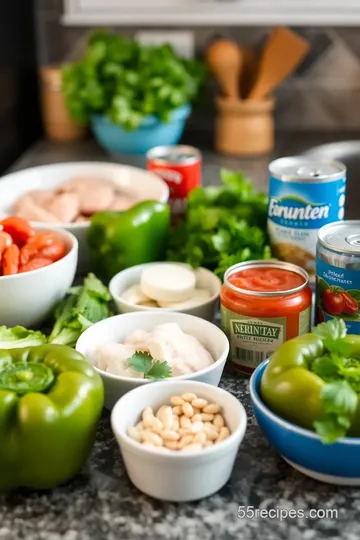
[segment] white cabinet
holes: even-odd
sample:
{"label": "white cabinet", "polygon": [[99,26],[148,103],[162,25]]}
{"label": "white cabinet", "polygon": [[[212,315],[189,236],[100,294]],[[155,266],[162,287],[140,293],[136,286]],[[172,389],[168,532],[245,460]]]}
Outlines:
{"label": "white cabinet", "polygon": [[64,12],[62,20],[64,24],[73,25],[146,25],[150,26],[169,25],[181,26],[218,25],[275,25],[279,24],[317,26],[327,25],[340,26],[351,26],[360,24],[360,0],[64,0]]}

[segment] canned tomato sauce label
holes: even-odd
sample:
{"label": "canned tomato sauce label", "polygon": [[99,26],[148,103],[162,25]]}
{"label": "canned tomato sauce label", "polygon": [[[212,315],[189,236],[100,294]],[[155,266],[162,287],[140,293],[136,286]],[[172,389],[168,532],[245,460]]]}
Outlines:
{"label": "canned tomato sauce label", "polygon": [[289,157],[279,159],[271,163],[269,167],[270,175],[268,217],[268,232],[273,253],[277,258],[302,266],[309,274],[313,282],[315,275],[316,244],[318,231],[322,226],[335,221],[343,220],[344,212],[346,185],[346,167],[338,162],[318,162],[305,157]]}
{"label": "canned tomato sauce label", "polygon": [[343,318],[350,334],[360,334],[360,221],[345,221],[338,223],[333,223],[322,228],[319,232],[317,250],[316,272],[317,276],[316,283],[316,319],[317,323],[329,320],[333,318]]}
{"label": "canned tomato sauce label", "polygon": [[308,275],[304,270],[292,264],[279,261],[252,261],[235,265],[229,268],[225,274],[221,295],[221,307],[222,327],[230,342],[230,362],[235,369],[245,374],[250,374],[263,360],[267,358],[285,341],[309,331],[311,320],[311,304],[312,294],[308,282]]}
{"label": "canned tomato sauce label", "polygon": [[201,185],[201,169],[202,163],[200,151],[193,147],[182,145],[176,146],[162,146],[152,148],[147,154],[147,169],[157,174],[167,183],[170,192],[169,199],[172,214],[175,218],[184,216],[186,209],[187,198],[191,190]]}

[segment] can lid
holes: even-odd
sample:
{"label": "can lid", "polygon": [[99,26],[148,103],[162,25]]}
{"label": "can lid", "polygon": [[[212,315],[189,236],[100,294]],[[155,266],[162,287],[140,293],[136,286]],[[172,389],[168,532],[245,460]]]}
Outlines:
{"label": "can lid", "polygon": [[318,233],[318,241],[325,247],[340,253],[356,254],[360,254],[360,220],[348,220],[350,221],[334,222],[326,225],[321,228]]}
{"label": "can lid", "polygon": [[[235,264],[226,270],[224,277],[224,285],[235,292],[250,296],[265,297],[278,297],[292,295],[304,289],[309,284],[309,275],[304,269],[294,264],[283,261],[273,260],[255,260]],[[291,289],[279,291],[253,291],[237,287],[228,280],[235,273],[236,273],[253,268],[273,268],[285,270],[298,274],[304,278],[304,282],[297,287]]]}
{"label": "can lid", "polygon": [[189,164],[197,162],[201,158],[201,154],[199,150],[194,147],[186,145],[176,145],[172,146],[158,146],[153,148],[148,151],[147,155],[147,159],[153,160],[157,162],[157,163],[175,165],[185,164]]}
{"label": "can lid", "polygon": [[287,157],[278,159],[272,162],[269,166],[269,170],[272,175],[279,176],[282,180],[289,181],[311,182],[328,181],[335,180],[343,176],[346,172],[346,166],[340,162],[336,161],[329,161],[317,160],[307,157]]}

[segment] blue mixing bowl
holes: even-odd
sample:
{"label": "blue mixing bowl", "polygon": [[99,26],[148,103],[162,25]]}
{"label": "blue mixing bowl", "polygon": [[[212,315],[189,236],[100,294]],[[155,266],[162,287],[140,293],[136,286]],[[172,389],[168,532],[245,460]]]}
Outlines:
{"label": "blue mixing bowl", "polygon": [[106,115],[93,115],[91,119],[91,126],[96,139],[102,147],[110,153],[121,154],[130,154],[143,155],[150,149],[156,146],[169,145],[174,145],[178,143],[183,133],[186,121],[191,111],[191,107],[187,104],[173,111],[170,119],[168,123],[164,123],[154,116],[147,116],[139,127],[133,131],[126,131],[120,126],[111,122]]}
{"label": "blue mixing bowl", "polygon": [[298,426],[280,417],[271,411],[262,401],[260,393],[260,384],[262,376],[269,360],[266,360],[255,370],[250,380],[250,395],[255,415],[259,426],[270,443],[290,465],[304,474],[323,482],[340,485],[356,486],[360,485],[360,438],[342,438],[330,445],[323,444],[320,438],[316,433]]}

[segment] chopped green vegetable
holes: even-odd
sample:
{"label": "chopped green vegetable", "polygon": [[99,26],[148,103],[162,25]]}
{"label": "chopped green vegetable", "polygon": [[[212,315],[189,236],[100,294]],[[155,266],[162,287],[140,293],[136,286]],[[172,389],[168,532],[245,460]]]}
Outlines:
{"label": "chopped green vegetable", "polygon": [[183,105],[191,102],[197,97],[205,77],[205,65],[197,61],[180,58],[168,44],[157,46],[143,46],[136,41],[103,31],[97,31],[90,37],[85,57],[79,62],[65,66],[63,70],[62,87],[68,109],[72,117],[80,123],[87,122],[92,114],[105,113],[111,121],[129,131],[137,128],[147,115],[155,115],[165,122],[169,121],[172,111]]}
{"label": "chopped green vegetable", "polygon": [[170,236],[167,258],[171,260],[186,262],[195,267],[204,266],[214,271],[222,279],[225,271],[233,264],[249,260],[260,259],[271,259],[271,254],[266,231],[267,207],[267,197],[262,193],[257,193],[254,189],[252,182],[242,173],[221,169],[220,174],[223,186],[217,187],[200,187],[195,189],[189,194],[186,220],[178,227],[173,230]]}
{"label": "chopped green vegetable", "polygon": [[128,365],[135,371],[144,374],[144,379],[163,379],[167,378],[171,376],[171,368],[167,362],[163,361],[154,360],[150,354],[146,352],[142,351],[136,351],[128,360]]}
{"label": "chopped green vegetable", "polygon": [[5,327],[7,326],[0,326],[0,349],[5,349],[20,348],[41,345],[47,342],[47,338],[42,332],[38,331],[29,330],[21,326],[17,326],[10,328]]}
{"label": "chopped green vegetable", "polygon": [[81,333],[93,324],[111,316],[112,314],[109,305],[111,298],[108,290],[95,275],[90,273],[84,280],[83,286],[74,287],[70,289],[67,297],[59,303],[55,310],[55,323],[49,337],[49,343],[74,346]]}

